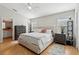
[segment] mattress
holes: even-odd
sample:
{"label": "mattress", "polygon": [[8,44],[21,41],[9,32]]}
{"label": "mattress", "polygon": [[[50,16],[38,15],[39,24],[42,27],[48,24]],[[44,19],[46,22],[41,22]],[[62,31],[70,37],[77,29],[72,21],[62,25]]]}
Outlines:
{"label": "mattress", "polygon": [[38,54],[39,54],[47,47],[49,47],[47,46],[53,42],[53,39],[51,34],[44,33],[40,33],[35,32],[31,33],[24,33],[19,36],[18,41],[19,43],[28,48],[34,52]]}

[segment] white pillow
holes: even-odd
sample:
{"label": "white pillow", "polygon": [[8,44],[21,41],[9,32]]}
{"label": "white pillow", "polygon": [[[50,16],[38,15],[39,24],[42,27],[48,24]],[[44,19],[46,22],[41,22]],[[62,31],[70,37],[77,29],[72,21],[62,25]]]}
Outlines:
{"label": "white pillow", "polygon": [[51,34],[51,30],[47,29],[47,32],[45,33]]}

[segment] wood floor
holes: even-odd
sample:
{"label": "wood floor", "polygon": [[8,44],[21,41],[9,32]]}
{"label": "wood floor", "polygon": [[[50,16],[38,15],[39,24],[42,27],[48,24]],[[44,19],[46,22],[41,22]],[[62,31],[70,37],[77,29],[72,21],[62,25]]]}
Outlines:
{"label": "wood floor", "polygon": [[[11,38],[7,38],[6,40],[5,38],[3,43],[0,43],[0,55],[37,55],[35,53],[24,47],[18,44],[18,41],[12,41]],[[64,46],[65,50],[65,55],[79,55],[79,51],[73,47],[71,46],[66,46],[68,45]],[[48,55],[49,48],[50,50],[51,48],[55,43],[53,44],[51,44],[46,50],[41,53],[41,55]]]}

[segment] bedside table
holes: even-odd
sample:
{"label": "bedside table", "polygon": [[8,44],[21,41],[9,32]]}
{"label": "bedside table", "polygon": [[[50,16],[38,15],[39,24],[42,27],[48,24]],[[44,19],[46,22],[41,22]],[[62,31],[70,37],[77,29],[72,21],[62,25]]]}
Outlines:
{"label": "bedside table", "polygon": [[66,42],[66,35],[64,34],[60,34],[56,33],[54,38],[54,42],[57,43],[64,44],[65,46]]}
{"label": "bedside table", "polygon": [[66,40],[66,45],[70,45],[73,46],[73,40]]}

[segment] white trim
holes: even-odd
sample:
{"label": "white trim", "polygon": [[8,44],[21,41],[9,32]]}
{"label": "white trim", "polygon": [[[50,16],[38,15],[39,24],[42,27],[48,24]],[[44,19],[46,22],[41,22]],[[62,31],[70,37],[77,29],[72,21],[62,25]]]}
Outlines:
{"label": "white trim", "polygon": [[0,43],[4,42],[3,41],[3,34],[2,25],[2,21],[3,21],[1,17],[0,20]]}

